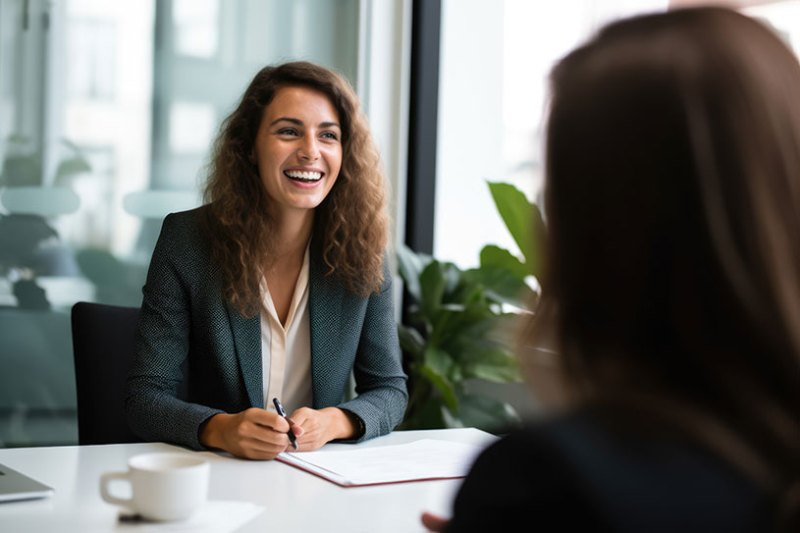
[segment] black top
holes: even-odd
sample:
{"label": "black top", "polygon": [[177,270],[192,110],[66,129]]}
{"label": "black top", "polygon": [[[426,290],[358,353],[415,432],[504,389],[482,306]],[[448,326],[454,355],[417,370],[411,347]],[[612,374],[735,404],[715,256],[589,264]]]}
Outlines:
{"label": "black top", "polygon": [[641,426],[632,431],[616,429],[594,413],[584,411],[531,426],[501,439],[480,455],[457,495],[448,532],[535,531],[650,532],[766,532],[772,530],[766,499],[753,484],[731,465],[677,435],[662,434],[642,436]]}

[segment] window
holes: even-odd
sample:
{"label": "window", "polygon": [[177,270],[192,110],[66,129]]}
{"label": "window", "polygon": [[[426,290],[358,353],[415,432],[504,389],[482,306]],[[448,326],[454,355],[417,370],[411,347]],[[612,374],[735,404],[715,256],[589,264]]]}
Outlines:
{"label": "window", "polygon": [[[559,2],[535,2],[524,0],[442,0],[440,79],[434,235],[434,255],[464,267],[478,265],[480,248],[492,242],[512,250],[516,249],[492,203],[485,181],[502,181],[514,184],[532,200],[537,201],[542,185],[543,118],[547,96],[547,76],[555,62],[606,23],[616,18],[667,9],[671,5],[697,4],[696,0],[570,0]],[[752,0],[743,11],[772,25],[800,53],[800,2]]]}
{"label": "window", "polygon": [[532,200],[536,200],[542,181],[542,118],[546,106],[547,78],[554,63],[598,28],[613,18],[667,8],[667,0],[574,0],[542,3],[523,0],[443,0],[442,9],[438,147],[434,240],[434,255],[466,268],[478,265],[480,248],[492,242],[512,250],[517,249],[493,205],[486,181],[502,181],[514,184]]}

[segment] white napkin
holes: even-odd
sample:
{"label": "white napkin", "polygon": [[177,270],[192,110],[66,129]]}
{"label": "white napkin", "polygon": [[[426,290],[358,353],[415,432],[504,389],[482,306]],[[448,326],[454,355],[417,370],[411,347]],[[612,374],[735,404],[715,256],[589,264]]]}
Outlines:
{"label": "white napkin", "polygon": [[180,521],[169,522],[135,521],[131,522],[121,521],[117,523],[114,531],[153,533],[169,532],[174,533],[182,532],[191,533],[222,533],[233,532],[262,512],[265,508],[250,502],[232,501],[217,501],[208,501],[188,519]]}

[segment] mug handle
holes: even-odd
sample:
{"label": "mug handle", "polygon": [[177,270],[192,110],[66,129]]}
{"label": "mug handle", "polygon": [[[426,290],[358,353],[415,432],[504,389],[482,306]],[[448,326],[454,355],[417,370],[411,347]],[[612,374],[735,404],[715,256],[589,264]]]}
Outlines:
{"label": "mug handle", "polygon": [[100,484],[101,498],[107,502],[131,508],[133,502],[133,498],[122,498],[112,495],[108,488],[113,480],[121,480],[130,483],[129,472],[109,472],[101,475]]}

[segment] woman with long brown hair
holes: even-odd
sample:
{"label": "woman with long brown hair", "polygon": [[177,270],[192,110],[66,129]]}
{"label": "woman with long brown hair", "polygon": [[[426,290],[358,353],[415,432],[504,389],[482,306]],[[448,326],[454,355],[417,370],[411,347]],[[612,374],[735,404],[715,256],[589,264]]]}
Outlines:
{"label": "woman with long brown hair", "polygon": [[553,97],[548,121],[545,202],[549,241],[542,296],[524,336],[523,359],[553,338],[565,389],[572,394],[568,411],[505,438],[482,454],[459,492],[450,525],[427,514],[423,519],[431,529],[456,532],[512,530],[738,532],[800,531],[800,129],[800,66],[796,57],[770,28],[737,12],[721,8],[697,8],[638,17],[613,23],[557,64],[552,74]]}
{"label": "woman with long brown hair", "polygon": [[[237,107],[224,122],[214,148],[205,194],[206,206],[166,216],[145,285],[137,341],[137,356],[128,378],[127,405],[129,426],[143,439],[173,442],[197,449],[222,449],[240,457],[270,459],[294,443],[299,450],[313,450],[334,439],[357,441],[388,433],[402,420],[407,399],[406,378],[402,370],[394,315],[392,280],[386,262],[387,222],[384,174],[365,119],[352,88],[339,74],[308,62],[292,62],[263,68],[253,79]],[[276,397],[286,405],[288,418],[277,411]],[[355,378],[355,398],[351,392],[350,375]]]}

